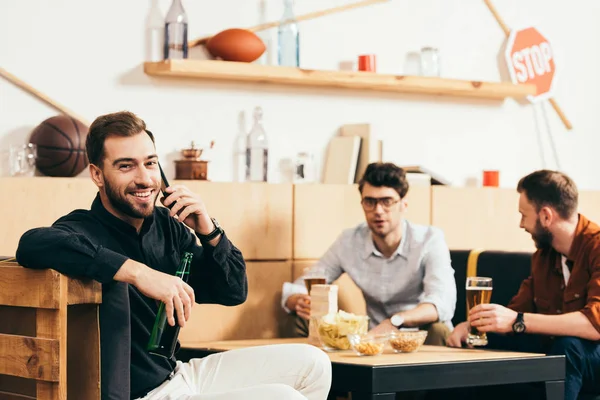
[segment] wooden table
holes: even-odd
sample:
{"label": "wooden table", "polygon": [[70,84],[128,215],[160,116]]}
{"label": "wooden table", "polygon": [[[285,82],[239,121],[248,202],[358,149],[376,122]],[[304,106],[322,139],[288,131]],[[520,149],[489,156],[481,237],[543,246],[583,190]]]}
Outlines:
{"label": "wooden table", "polygon": [[[332,391],[352,392],[352,400],[394,400],[396,392],[524,383],[535,382],[545,382],[547,400],[563,400],[565,369],[565,356],[547,356],[543,354],[497,351],[477,349],[461,349],[436,346],[422,346],[418,352],[397,354],[387,350],[381,355],[372,357],[358,356],[351,351],[327,352],[332,362]],[[184,361],[218,352],[255,346],[286,343],[306,343],[306,339],[260,339],[254,340],[219,341],[211,342],[183,342],[178,358]]]}

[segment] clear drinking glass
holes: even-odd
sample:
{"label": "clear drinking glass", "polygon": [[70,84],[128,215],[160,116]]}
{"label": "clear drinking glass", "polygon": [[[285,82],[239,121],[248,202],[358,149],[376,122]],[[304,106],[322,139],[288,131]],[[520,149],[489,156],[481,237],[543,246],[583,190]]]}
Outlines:
{"label": "clear drinking glass", "polygon": [[[467,313],[474,307],[480,304],[486,304],[490,302],[493,287],[492,284],[492,278],[484,277],[467,277],[466,282],[466,291]],[[470,326],[466,343],[475,346],[484,346],[488,344],[487,336],[485,332],[480,332],[474,327]]]}
{"label": "clear drinking glass", "polygon": [[37,156],[37,145],[30,143],[22,145],[11,145],[9,149],[9,171],[11,176],[34,176]]}
{"label": "clear drinking glass", "polygon": [[437,49],[433,47],[423,47],[421,50],[421,75],[426,76],[440,76],[440,62],[439,53]]}

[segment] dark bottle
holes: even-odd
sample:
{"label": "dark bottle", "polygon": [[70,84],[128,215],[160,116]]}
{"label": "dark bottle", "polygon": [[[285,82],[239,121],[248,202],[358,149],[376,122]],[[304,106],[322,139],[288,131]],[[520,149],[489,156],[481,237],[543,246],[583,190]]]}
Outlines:
{"label": "dark bottle", "polygon": [[[175,326],[168,325],[165,303],[161,302],[157,314],[148,344],[147,349],[149,353],[169,358],[173,357],[176,347],[180,328],[176,313],[174,314],[175,320]],[[185,252],[177,270],[175,274],[186,282],[190,272],[191,262],[193,253]]]}

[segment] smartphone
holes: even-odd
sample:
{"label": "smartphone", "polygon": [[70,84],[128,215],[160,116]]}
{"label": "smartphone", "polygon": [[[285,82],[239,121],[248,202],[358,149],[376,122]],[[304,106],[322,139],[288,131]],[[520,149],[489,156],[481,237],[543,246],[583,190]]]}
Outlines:
{"label": "smartphone", "polygon": [[[158,163],[161,176],[161,190],[165,198],[170,195],[166,191],[166,189],[169,185],[163,170],[160,164],[161,163]],[[170,208],[173,206],[171,204],[171,207],[167,207]]]}

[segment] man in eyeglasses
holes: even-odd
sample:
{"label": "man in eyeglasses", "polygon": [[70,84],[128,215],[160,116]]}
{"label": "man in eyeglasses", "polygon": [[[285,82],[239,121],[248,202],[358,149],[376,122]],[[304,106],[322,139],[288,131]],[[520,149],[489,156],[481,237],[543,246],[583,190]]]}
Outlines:
{"label": "man in eyeglasses", "polygon": [[[382,333],[396,330],[401,327],[415,327],[428,330],[426,345],[444,345],[452,327],[451,322],[455,310],[456,294],[454,271],[451,265],[450,253],[442,231],[436,227],[413,224],[402,217],[408,205],[406,198],[409,187],[404,169],[390,163],[371,163],[358,185],[366,221],[353,228],[344,231],[309,272],[310,276],[322,275],[330,285],[345,271],[362,291],[366,302],[371,332]],[[310,317],[310,298],[304,285],[304,277],[300,277],[293,283],[285,283],[283,287],[282,306],[289,313],[295,312],[299,318],[298,335],[307,336],[307,322]]]}

